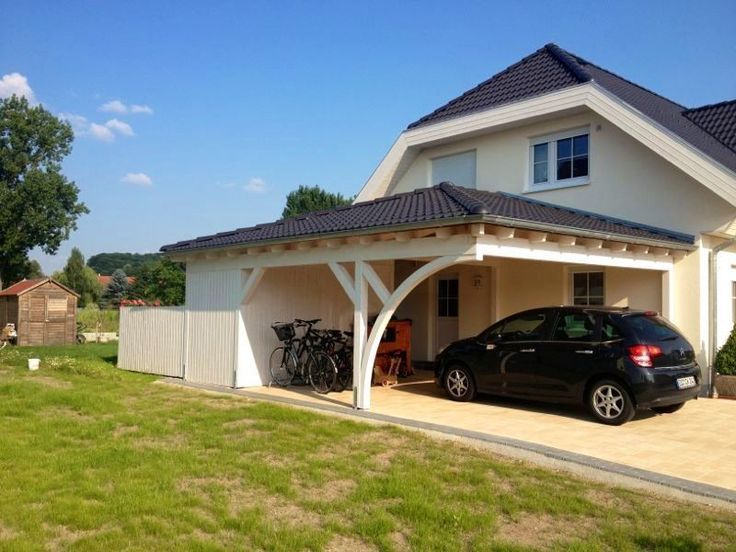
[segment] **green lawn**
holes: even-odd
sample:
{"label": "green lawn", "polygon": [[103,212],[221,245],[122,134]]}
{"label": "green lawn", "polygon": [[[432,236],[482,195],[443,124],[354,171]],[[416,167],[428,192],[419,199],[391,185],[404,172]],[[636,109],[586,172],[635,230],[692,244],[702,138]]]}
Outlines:
{"label": "green lawn", "polygon": [[[60,348],[4,349],[0,358],[0,550],[70,549],[85,550],[241,549],[290,550],[525,550],[529,549],[600,550],[673,550],[726,549],[733,544],[736,514],[595,484],[396,428],[369,425],[235,397],[201,393],[156,383],[153,377],[122,372],[115,368],[115,343]],[[30,373],[24,367],[30,355],[41,357],[41,371]]]}

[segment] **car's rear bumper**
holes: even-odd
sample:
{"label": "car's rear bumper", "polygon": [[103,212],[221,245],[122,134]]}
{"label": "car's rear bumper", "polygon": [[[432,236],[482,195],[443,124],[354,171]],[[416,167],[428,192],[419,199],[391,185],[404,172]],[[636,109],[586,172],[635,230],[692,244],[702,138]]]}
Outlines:
{"label": "car's rear bumper", "polygon": [[[698,397],[701,389],[701,373],[697,363],[684,368],[647,370],[646,379],[635,386],[634,393],[638,408],[648,408],[678,404]],[[677,379],[691,377],[695,378],[696,386],[685,389],[677,389]]]}

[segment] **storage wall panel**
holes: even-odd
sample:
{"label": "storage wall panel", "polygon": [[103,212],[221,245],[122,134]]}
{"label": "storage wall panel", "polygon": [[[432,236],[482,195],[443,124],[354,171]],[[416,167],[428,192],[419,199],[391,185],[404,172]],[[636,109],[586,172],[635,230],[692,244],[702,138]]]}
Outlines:
{"label": "storage wall panel", "polygon": [[120,312],[118,366],[127,370],[176,377],[183,377],[184,328],[185,312],[183,307],[121,307]]}
{"label": "storage wall panel", "polygon": [[187,315],[187,343],[185,355],[186,379],[195,382],[229,386],[233,386],[237,343],[236,338],[236,326],[239,309],[242,276],[240,270],[187,272],[186,293]]}

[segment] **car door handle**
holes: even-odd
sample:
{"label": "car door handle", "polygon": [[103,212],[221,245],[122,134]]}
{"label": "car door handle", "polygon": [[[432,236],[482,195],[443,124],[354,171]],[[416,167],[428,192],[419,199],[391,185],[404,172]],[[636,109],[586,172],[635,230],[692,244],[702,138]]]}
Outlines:
{"label": "car door handle", "polygon": [[575,352],[578,354],[592,354],[595,352],[592,350],[588,349],[586,350],[576,350]]}
{"label": "car door handle", "polygon": [[520,352],[523,353],[534,353],[535,351],[535,349],[533,348],[530,348],[526,349],[520,349]]}

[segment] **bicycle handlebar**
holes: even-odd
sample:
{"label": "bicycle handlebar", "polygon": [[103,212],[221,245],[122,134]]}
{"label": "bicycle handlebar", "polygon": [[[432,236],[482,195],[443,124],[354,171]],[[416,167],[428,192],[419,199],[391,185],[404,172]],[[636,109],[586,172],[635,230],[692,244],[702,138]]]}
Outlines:
{"label": "bicycle handlebar", "polygon": [[307,325],[311,326],[316,324],[322,320],[320,319],[306,320],[295,318],[295,323],[299,325]]}

